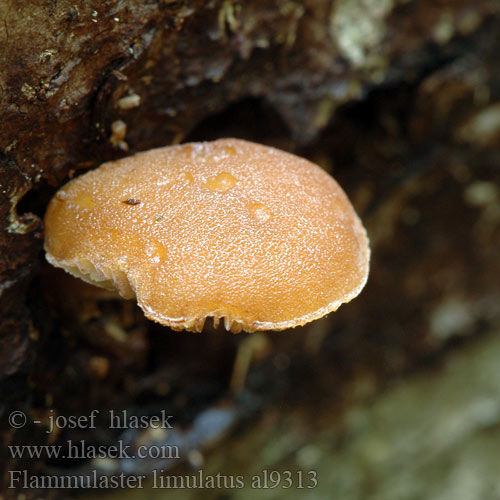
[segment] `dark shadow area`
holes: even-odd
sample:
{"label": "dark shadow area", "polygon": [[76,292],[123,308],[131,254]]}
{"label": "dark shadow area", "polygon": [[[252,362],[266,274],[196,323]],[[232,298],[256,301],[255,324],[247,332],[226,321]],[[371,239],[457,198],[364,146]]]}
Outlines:
{"label": "dark shadow area", "polygon": [[210,116],[204,120],[194,129],[190,133],[183,142],[202,141],[208,141],[226,137],[238,138],[279,147],[291,143],[289,131],[283,120],[272,106],[263,99],[253,98],[245,98],[229,106],[223,112]]}

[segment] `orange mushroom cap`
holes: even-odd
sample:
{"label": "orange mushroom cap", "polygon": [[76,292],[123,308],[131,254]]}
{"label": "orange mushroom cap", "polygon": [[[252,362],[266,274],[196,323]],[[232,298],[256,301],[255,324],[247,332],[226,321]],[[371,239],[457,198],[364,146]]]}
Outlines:
{"label": "orange mushroom cap", "polygon": [[345,194],[333,178],[319,167],[306,160],[274,148],[236,139],[223,139],[212,142],[193,143],[156,149],[105,164],[71,181],[59,190],[49,204],[45,219],[45,251],[49,262],[92,284],[117,291],[125,298],[135,297],[148,318],[175,329],[202,330],[206,317],[213,317],[216,325],[223,318],[226,329],[234,331],[279,330],[302,325],[333,311],[359,294],[367,280],[370,252],[366,232]]}

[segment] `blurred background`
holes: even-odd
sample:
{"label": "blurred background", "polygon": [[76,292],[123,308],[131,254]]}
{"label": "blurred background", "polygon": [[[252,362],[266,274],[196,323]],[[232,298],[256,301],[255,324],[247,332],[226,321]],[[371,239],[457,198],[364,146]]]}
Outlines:
{"label": "blurred background", "polygon": [[[439,500],[500,499],[500,203],[500,4],[495,0],[369,0],[251,1],[223,0],[60,2],[1,3],[0,44],[0,438],[2,442],[2,498],[241,499],[425,499]],[[43,255],[43,213],[53,193],[66,181],[108,160],[157,146],[234,136],[271,145],[309,158],[334,176],[349,196],[369,233],[372,250],[370,278],[360,296],[328,317],[292,331],[234,335],[207,324],[203,333],[175,332],[146,320],[134,302],[122,301],[48,266]],[[58,489],[42,484],[42,477],[101,480],[100,488]],[[95,426],[51,426],[55,418],[87,417],[95,410]],[[109,451],[120,445],[147,451],[148,458],[114,458]],[[171,427],[133,426],[133,416],[150,423],[169,415]],[[110,428],[110,411],[127,416],[124,428]],[[41,456],[15,453],[12,446],[36,446]],[[120,476],[128,487],[117,491],[111,480]],[[70,443],[79,443],[80,453],[68,458]],[[22,426],[9,419],[13,412],[23,412]],[[12,481],[23,474],[34,482]],[[61,450],[59,458],[50,455],[55,446]],[[132,479],[145,476],[140,488]]]}

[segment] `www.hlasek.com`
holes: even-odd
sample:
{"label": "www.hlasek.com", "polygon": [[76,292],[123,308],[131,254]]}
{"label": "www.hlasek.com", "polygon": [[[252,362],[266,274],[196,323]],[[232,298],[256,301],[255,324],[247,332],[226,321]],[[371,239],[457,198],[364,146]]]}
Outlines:
{"label": "www.hlasek.com", "polygon": [[[20,459],[113,459],[131,459],[138,458],[161,459],[175,459],[180,458],[179,447],[175,445],[157,445],[151,444],[135,447],[120,440],[114,445],[109,446],[89,444],[83,440],[75,441],[69,440],[63,445],[9,445],[8,448],[11,458]],[[173,430],[173,415],[167,415],[166,410],[161,410],[160,415],[148,416],[129,415],[126,410],[119,411],[109,410],[107,416],[109,429],[153,429]],[[92,410],[91,415],[70,416],[58,415],[51,409],[44,421],[34,420],[34,424],[41,424],[47,428],[46,433],[51,435],[55,430],[68,429],[96,429],[96,419],[99,414],[99,410]],[[12,428],[21,429],[28,424],[28,416],[23,411],[13,411],[9,416],[9,423]]]}
{"label": "www.hlasek.com", "polygon": [[190,475],[166,475],[164,470],[153,470],[146,485],[147,475],[127,475],[123,473],[112,475],[101,475],[96,470],[84,475],[31,475],[25,470],[9,471],[10,479],[9,488],[22,489],[106,489],[129,488],[141,489],[146,487],[153,489],[240,489],[247,487],[254,489],[291,489],[313,489],[318,485],[317,474],[315,470],[305,471],[292,471],[264,470],[259,473],[247,478],[242,475],[226,475],[219,472],[215,474],[207,474],[202,470]]}
{"label": "www.hlasek.com", "polygon": [[116,445],[91,445],[82,440],[75,442],[69,439],[65,445],[9,445],[8,447],[11,458],[44,459],[130,459],[138,458],[141,459],[147,458],[152,459],[176,459],[180,458],[179,446],[173,445],[141,445],[135,448],[130,445],[124,444],[122,440],[118,440]]}

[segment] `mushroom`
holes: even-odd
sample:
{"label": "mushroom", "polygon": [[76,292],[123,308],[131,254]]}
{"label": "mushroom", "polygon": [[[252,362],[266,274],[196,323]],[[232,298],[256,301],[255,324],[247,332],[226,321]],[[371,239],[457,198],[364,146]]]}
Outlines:
{"label": "mushroom", "polygon": [[192,143],[155,149],[107,163],[70,181],[57,192],[49,204],[45,218],[45,249],[48,262],[94,285],[117,291],[125,298],[136,298],[146,317],[177,330],[201,331],[207,317],[212,317],[216,328],[222,319],[226,329],[233,331],[280,330],[295,327],[322,317],[359,294],[368,279],[370,249],[366,232],[347,197],[334,179],[314,163],[277,149],[238,139],[221,139],[213,142]]}

